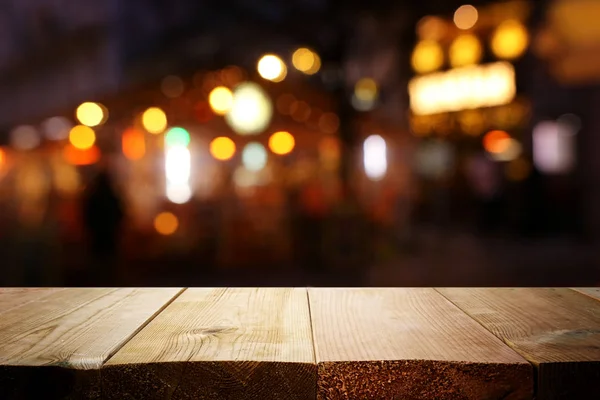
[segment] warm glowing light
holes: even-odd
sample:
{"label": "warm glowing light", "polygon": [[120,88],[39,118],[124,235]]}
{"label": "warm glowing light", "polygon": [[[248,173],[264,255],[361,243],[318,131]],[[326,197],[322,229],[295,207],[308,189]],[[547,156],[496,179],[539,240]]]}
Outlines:
{"label": "warm glowing light", "polygon": [[106,109],[98,103],[88,102],[84,102],[77,108],[76,113],[76,117],[79,122],[84,125],[91,127],[97,126],[101,124],[106,121],[107,117]]}
{"label": "warm glowing light", "polygon": [[499,140],[496,144],[494,148],[495,152],[490,153],[491,158],[497,161],[512,161],[516,159],[521,155],[522,151],[522,145],[516,140],[512,138],[507,138]]}
{"label": "warm glowing light", "polygon": [[260,133],[265,130],[271,120],[273,109],[272,103],[268,95],[257,83],[247,82],[239,85],[234,89],[233,96],[233,103],[231,109],[225,116],[225,120],[232,129],[238,133],[243,135]]}
{"label": "warm glowing light", "polygon": [[529,36],[527,30],[522,23],[516,20],[507,20],[498,26],[493,35],[491,43],[491,48],[493,52],[497,57],[510,60],[515,59],[522,55],[528,47],[529,41]]}
{"label": "warm glowing light", "polygon": [[440,68],[444,61],[444,54],[442,48],[436,41],[428,40],[421,40],[416,46],[412,55],[411,62],[414,70],[419,73],[425,73],[432,72]]}
{"label": "warm glowing light", "polygon": [[63,117],[52,117],[45,120],[42,124],[42,129],[46,137],[50,140],[63,140],[68,138],[69,132],[72,127],[72,125],[67,118]]}
{"label": "warm glowing light", "polygon": [[235,153],[236,149],[235,143],[230,138],[226,137],[217,137],[211,141],[210,146],[210,153],[215,159],[224,161],[232,158]]}
{"label": "warm glowing light", "polygon": [[452,43],[449,50],[449,57],[451,66],[455,67],[459,67],[476,64],[481,60],[482,52],[482,47],[478,38],[474,35],[469,34],[465,34],[457,37]]}
{"label": "warm glowing light", "polygon": [[299,48],[293,53],[292,58],[292,63],[295,68],[300,71],[306,74],[311,75],[319,71],[320,65],[320,60],[317,54],[309,49],[305,48]]}
{"label": "warm glowing light", "polygon": [[290,153],[294,149],[295,145],[295,140],[292,134],[284,131],[280,131],[273,134],[269,139],[268,145],[271,151],[276,154],[280,155],[284,155]]}
{"label": "warm glowing light", "polygon": [[122,136],[122,150],[125,157],[133,161],[141,159],[144,155],[146,150],[144,134],[140,131],[134,128],[130,128],[125,130]]}
{"label": "warm glowing light", "polygon": [[472,28],[477,22],[478,18],[478,11],[474,6],[470,5],[463,5],[456,10],[454,16],[454,22],[456,26],[460,29],[465,30]]}
{"label": "warm glowing light", "polygon": [[486,151],[490,153],[494,153],[499,154],[506,150],[510,144],[508,141],[510,139],[510,135],[503,131],[498,130],[494,130],[487,133],[483,138],[483,146]]}
{"label": "warm glowing light", "polygon": [[413,112],[418,115],[423,115],[501,105],[512,101],[516,93],[515,74],[514,67],[505,61],[481,66],[471,66],[455,69],[445,72],[437,73],[412,79],[409,83],[410,104]]}
{"label": "warm glowing light", "polygon": [[80,166],[89,165],[94,164],[100,160],[101,154],[98,148],[95,146],[85,149],[79,149],[70,144],[66,145],[63,151],[63,156],[65,160],[70,164]]}
{"label": "warm glowing light", "polygon": [[168,147],[180,146],[184,147],[188,146],[191,140],[189,132],[185,129],[181,127],[173,127],[166,133],[165,138],[165,145]]}
{"label": "warm glowing light", "polygon": [[262,78],[275,82],[279,82],[285,79],[287,72],[287,68],[284,62],[277,56],[272,54],[262,56],[257,65],[257,68],[260,75]]}
{"label": "warm glowing light", "polygon": [[184,91],[184,83],[182,79],[177,76],[166,76],[162,81],[161,85],[161,89],[164,95],[170,98],[174,98],[178,97],[182,95]]}
{"label": "warm glowing light", "polygon": [[305,122],[310,118],[311,110],[310,106],[304,101],[295,101],[290,108],[292,120],[293,119],[298,122]]}
{"label": "warm glowing light", "polygon": [[186,183],[179,184],[167,183],[166,191],[166,195],[167,199],[173,203],[178,204],[182,204],[187,203],[191,199],[192,195],[192,191],[190,186]]}
{"label": "warm glowing light", "polygon": [[244,148],[242,152],[242,162],[245,168],[250,171],[259,171],[266,166],[267,158],[267,153],[263,145],[257,142],[249,142]]}
{"label": "warm glowing light", "polygon": [[6,164],[6,153],[4,149],[0,148],[0,168]]}
{"label": "warm glowing light", "polygon": [[336,114],[329,112],[323,114],[319,119],[318,125],[321,130],[325,133],[331,134],[337,132],[340,124],[340,120]]}
{"label": "warm glowing light", "polygon": [[165,170],[167,181],[174,184],[187,184],[190,178],[191,160],[190,152],[186,147],[180,146],[174,146],[166,149],[165,160]]}
{"label": "warm glowing light", "polygon": [[85,150],[91,148],[94,144],[96,140],[96,136],[94,130],[88,126],[82,125],[77,125],[71,129],[69,135],[69,140],[72,145],[76,148],[81,150]]}
{"label": "warm glowing light", "polygon": [[364,141],[363,148],[363,159],[365,171],[368,178],[372,180],[380,180],[385,176],[387,169],[387,152],[385,139],[378,135],[371,135]]}
{"label": "warm glowing light", "polygon": [[378,86],[374,79],[370,78],[361,78],[356,82],[354,90],[355,96],[359,99],[365,101],[373,101],[377,98],[378,92]]}
{"label": "warm glowing light", "polygon": [[162,212],[155,217],[154,222],[154,226],[156,230],[159,234],[167,236],[172,234],[176,232],[178,228],[179,224],[178,218],[172,213],[168,212]]}
{"label": "warm glowing light", "polygon": [[233,95],[231,91],[227,88],[223,86],[220,86],[215,88],[210,92],[209,97],[209,103],[211,108],[215,113],[219,115],[223,115],[227,113],[231,108],[233,103]]}
{"label": "warm glowing light", "polygon": [[418,22],[417,27],[417,33],[420,39],[425,39],[430,40],[437,41],[441,39],[446,35],[447,29],[447,25],[444,20],[438,17],[432,16],[425,16]]}
{"label": "warm glowing light", "polygon": [[167,126],[167,118],[164,112],[160,108],[156,107],[151,107],[144,112],[142,116],[142,124],[146,130],[150,133],[154,134],[158,134],[163,133]]}
{"label": "warm glowing light", "polygon": [[17,149],[22,150],[30,150],[38,146],[41,140],[38,132],[33,126],[27,125],[23,125],[17,127],[11,131],[10,135],[10,139],[11,145]]}
{"label": "warm glowing light", "polygon": [[340,144],[338,139],[332,136],[329,136],[322,138],[318,145],[319,157],[322,163],[329,167],[337,167],[340,157]]}

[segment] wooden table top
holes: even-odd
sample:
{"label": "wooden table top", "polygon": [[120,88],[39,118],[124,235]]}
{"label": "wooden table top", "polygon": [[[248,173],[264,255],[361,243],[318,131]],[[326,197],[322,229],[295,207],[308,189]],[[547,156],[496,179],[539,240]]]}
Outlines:
{"label": "wooden table top", "polygon": [[600,288],[177,288],[0,288],[0,399],[300,399],[426,399],[437,400],[600,399]]}

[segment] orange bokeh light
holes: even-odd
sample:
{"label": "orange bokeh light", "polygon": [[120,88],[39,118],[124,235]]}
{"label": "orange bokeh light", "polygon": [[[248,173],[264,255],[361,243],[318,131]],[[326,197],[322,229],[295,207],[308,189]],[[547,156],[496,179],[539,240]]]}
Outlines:
{"label": "orange bokeh light", "polygon": [[280,131],[275,133],[269,138],[268,145],[272,152],[279,155],[284,155],[290,153],[294,149],[295,145],[295,140],[292,134],[284,131]]}
{"label": "orange bokeh light", "polygon": [[130,128],[125,130],[122,136],[122,149],[124,156],[130,160],[137,160],[141,159],[144,155],[146,151],[144,133],[134,128]]}
{"label": "orange bokeh light", "polygon": [[223,161],[231,159],[235,153],[236,149],[235,143],[230,138],[226,137],[217,137],[211,141],[210,146],[210,152],[215,159]]}
{"label": "orange bokeh light", "polygon": [[63,156],[66,161],[71,164],[80,166],[85,165],[90,165],[98,162],[101,156],[100,150],[95,145],[85,150],[79,149],[70,144],[64,147]]}
{"label": "orange bokeh light", "polygon": [[507,132],[499,130],[495,130],[487,133],[483,138],[483,146],[486,151],[490,153],[498,154],[504,152],[510,145],[510,136]]}

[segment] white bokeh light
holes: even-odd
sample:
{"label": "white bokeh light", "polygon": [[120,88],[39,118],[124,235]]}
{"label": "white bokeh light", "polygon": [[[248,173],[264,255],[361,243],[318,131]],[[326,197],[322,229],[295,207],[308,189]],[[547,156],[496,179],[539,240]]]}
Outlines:
{"label": "white bokeh light", "polygon": [[41,140],[38,132],[33,126],[27,125],[23,125],[17,127],[13,129],[10,135],[10,140],[13,147],[20,150],[30,150],[36,147],[40,144]]}
{"label": "white bokeh light", "polygon": [[175,184],[167,183],[166,191],[166,195],[169,200],[170,201],[177,204],[183,204],[189,201],[192,196],[192,192],[191,187],[187,184]]}
{"label": "white bokeh light", "polygon": [[387,148],[385,140],[380,135],[371,135],[364,141],[363,148],[363,157],[365,172],[368,178],[372,180],[380,180],[385,176],[387,169]]}
{"label": "white bokeh light", "polygon": [[270,122],[272,117],[273,109],[272,102],[268,95],[257,83],[247,82],[239,85],[233,90],[233,100],[230,111],[225,115],[225,119],[229,126],[236,132],[243,135],[256,134],[264,131]]}
{"label": "white bokeh light", "polygon": [[251,142],[246,145],[243,150],[242,155],[242,162],[245,168],[250,171],[259,171],[265,167],[267,162],[267,153],[265,147],[261,144],[257,142]]}

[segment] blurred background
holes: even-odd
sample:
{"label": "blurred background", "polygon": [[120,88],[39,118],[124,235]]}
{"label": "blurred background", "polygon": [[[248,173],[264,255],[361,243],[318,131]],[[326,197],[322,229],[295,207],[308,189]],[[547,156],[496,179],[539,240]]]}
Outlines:
{"label": "blurred background", "polygon": [[4,0],[0,4],[0,286],[220,286],[459,286],[554,285],[597,286],[600,282],[600,119],[600,4],[597,0],[482,1],[430,0],[410,1],[270,0]]}

